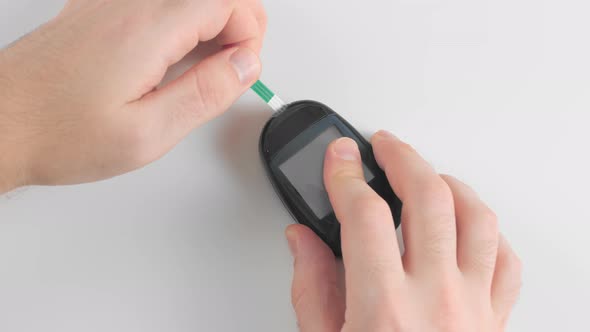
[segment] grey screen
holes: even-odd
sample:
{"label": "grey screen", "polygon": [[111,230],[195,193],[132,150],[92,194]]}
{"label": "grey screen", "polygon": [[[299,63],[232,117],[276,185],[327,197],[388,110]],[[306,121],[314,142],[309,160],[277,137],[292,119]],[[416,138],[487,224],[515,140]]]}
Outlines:
{"label": "grey screen", "polygon": [[[282,164],[279,167],[318,218],[322,219],[332,212],[332,208],[326,191],[324,185],[323,177],[324,161],[326,152],[329,144],[335,140],[343,136],[337,128],[334,126],[327,129],[315,139],[294,155]],[[363,164],[366,181],[370,182],[374,178],[374,174]]]}

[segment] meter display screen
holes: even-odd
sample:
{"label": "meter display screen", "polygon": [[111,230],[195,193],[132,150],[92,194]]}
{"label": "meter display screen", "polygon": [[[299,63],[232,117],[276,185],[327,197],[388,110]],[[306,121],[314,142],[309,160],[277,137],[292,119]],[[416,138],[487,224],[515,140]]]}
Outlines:
{"label": "meter display screen", "polygon": [[[324,186],[323,176],[325,155],[329,144],[343,136],[336,126],[332,126],[327,129],[307,145],[292,156],[279,166],[280,169],[316,216],[320,220],[331,214],[333,210]],[[363,167],[366,181],[369,182],[376,177],[363,163]]]}

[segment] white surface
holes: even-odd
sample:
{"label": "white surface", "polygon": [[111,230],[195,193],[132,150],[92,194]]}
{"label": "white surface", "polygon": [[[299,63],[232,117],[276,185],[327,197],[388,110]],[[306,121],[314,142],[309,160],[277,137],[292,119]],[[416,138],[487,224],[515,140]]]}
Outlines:
{"label": "white surface", "polygon": [[[416,147],[443,172],[452,173],[473,185],[499,214],[503,230],[525,263],[523,296],[512,318],[510,331],[588,331],[587,307],[590,300],[588,254],[590,250],[589,174],[590,64],[588,5],[585,1],[511,0],[370,0],[366,1],[300,0],[296,1],[266,1],[271,22],[264,54],[265,81],[282,96],[291,100],[312,98],[328,104],[368,134],[382,127],[393,131]],[[297,331],[289,301],[291,263],[282,229],[291,222],[264,175],[257,154],[257,138],[268,113],[264,104],[248,93],[227,115],[194,133],[166,158],[140,171],[102,183],[66,188],[32,188],[0,198],[0,331]],[[63,1],[0,1],[0,44],[7,44],[56,13]]]}

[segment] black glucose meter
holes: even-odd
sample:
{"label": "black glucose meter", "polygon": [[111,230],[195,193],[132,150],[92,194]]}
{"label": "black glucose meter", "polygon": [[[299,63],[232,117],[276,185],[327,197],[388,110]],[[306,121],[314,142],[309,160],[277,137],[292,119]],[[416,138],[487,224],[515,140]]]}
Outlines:
{"label": "black glucose meter", "polygon": [[339,138],[348,137],[356,141],[361,153],[365,177],[369,185],[389,204],[396,226],[400,226],[402,203],[392,189],[384,173],[379,167],[374,157],[372,147],[362,135],[344,119],[328,107],[320,103],[312,101],[300,101],[288,105],[270,119],[264,128],[260,140],[260,149],[261,157],[273,186],[286,207],[298,223],[308,226],[332,249],[336,256],[341,256],[340,225],[335,215],[324,186],[323,175],[325,154],[329,144]]}

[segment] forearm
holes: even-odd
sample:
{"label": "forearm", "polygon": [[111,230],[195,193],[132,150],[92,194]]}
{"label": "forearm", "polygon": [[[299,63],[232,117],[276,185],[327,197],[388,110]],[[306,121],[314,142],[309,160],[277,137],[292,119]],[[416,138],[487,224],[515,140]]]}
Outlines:
{"label": "forearm", "polygon": [[[159,2],[129,0],[108,2],[113,6],[95,6],[92,1],[70,1],[56,18],[0,52],[0,193],[25,185],[63,185],[84,183],[111,178],[137,169],[160,158],[193,130],[223,113],[257,80],[261,67],[258,57],[266,27],[265,13],[260,0],[222,1],[193,0],[180,7],[175,0],[166,0],[165,11]],[[215,37],[225,48],[201,61],[176,80],[162,85],[162,80],[170,66],[201,42]]]}
{"label": "forearm", "polygon": [[15,160],[10,157],[10,152],[6,153],[7,151],[2,148],[0,160],[0,195],[4,194],[13,190],[21,186],[25,183],[18,171],[11,163]]}
{"label": "forearm", "polygon": [[18,102],[15,93],[18,89],[9,72],[11,67],[6,55],[7,50],[0,50],[0,195],[15,189],[27,183],[27,164],[26,159],[27,152],[26,143],[27,129],[23,125],[26,121],[22,111],[24,103]]}
{"label": "forearm", "polygon": [[[20,162],[16,152],[16,148],[12,143],[4,124],[4,120],[1,115],[0,118],[0,137],[0,195],[15,189],[24,183],[24,181],[18,170]],[[6,106],[5,101],[0,101],[0,112],[2,112]]]}

